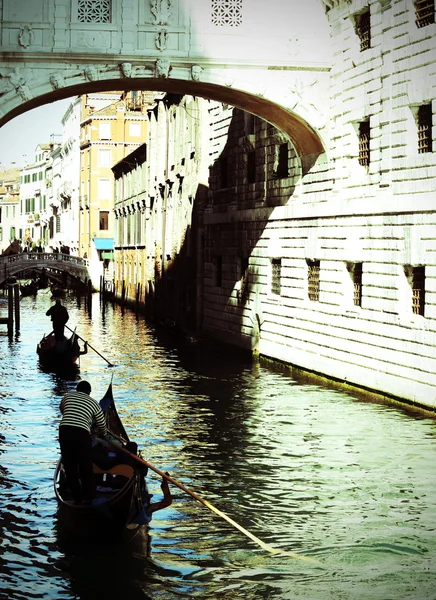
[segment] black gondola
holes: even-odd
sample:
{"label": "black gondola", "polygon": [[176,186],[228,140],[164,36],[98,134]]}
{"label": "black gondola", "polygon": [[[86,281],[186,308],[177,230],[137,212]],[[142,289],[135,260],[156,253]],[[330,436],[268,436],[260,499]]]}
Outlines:
{"label": "black gondola", "polygon": [[112,539],[116,537],[133,538],[142,526],[150,521],[150,496],[148,492],[145,479],[148,469],[121,450],[117,452],[114,443],[136,455],[137,445],[130,441],[115,407],[112,391],[112,383],[100,403],[105,415],[110,445],[95,437],[93,448],[94,475],[96,479],[96,496],[90,505],[75,504],[67,484],[61,459],[57,463],[54,479],[54,489],[59,508],[59,519],[64,527],[76,535]]}
{"label": "black gondola", "polygon": [[82,353],[78,341],[77,335],[73,332],[70,338],[65,338],[57,341],[53,332],[48,335],[43,337],[38,344],[36,349],[41,365],[48,368],[59,369],[71,367],[77,364],[79,357]]}

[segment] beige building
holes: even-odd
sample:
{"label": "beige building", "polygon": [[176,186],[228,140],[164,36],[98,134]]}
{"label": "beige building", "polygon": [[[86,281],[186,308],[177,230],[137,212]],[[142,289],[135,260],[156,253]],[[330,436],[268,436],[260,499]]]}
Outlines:
{"label": "beige building", "polygon": [[113,256],[113,208],[114,204],[113,191],[114,182],[112,166],[143,143],[146,138],[148,125],[147,110],[148,94],[141,92],[125,92],[120,91],[88,94],[82,96],[81,103],[80,132],[80,185],[79,208],[79,256],[90,258],[93,279],[97,280],[103,262],[106,266]]}

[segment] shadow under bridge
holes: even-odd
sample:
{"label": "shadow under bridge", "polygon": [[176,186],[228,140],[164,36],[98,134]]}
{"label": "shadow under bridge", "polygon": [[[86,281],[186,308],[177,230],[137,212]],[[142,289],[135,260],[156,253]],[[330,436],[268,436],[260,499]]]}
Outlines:
{"label": "shadow under bridge", "polygon": [[36,252],[34,253],[21,253],[0,257],[0,288],[11,277],[16,277],[20,275],[25,275],[26,272],[37,272],[41,274],[44,270],[49,279],[61,283],[66,275],[78,282],[85,284],[90,280],[89,265],[89,260],[81,257],[58,253],[52,253]]}

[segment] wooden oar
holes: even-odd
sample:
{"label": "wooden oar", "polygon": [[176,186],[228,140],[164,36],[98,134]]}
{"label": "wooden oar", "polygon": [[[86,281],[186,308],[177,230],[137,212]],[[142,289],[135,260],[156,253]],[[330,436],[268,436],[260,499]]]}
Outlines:
{"label": "wooden oar", "polygon": [[224,519],[265,550],[273,554],[291,557],[292,558],[305,560],[320,564],[317,560],[303,555],[290,553],[273,547],[258,538],[216,507],[206,500],[202,498],[179,482],[167,474],[155,467],[147,461],[129,451],[120,445],[111,442],[108,438],[104,438],[105,442],[128,455],[134,460],[144,466],[152,470],[185,492],[222,518]]}
{"label": "wooden oar", "polygon": [[107,362],[110,367],[115,366],[100,353],[86,340],[80,336],[74,331],[66,325],[65,326],[66,328],[73,333],[75,333],[76,337],[77,337],[84,342],[102,358]]}

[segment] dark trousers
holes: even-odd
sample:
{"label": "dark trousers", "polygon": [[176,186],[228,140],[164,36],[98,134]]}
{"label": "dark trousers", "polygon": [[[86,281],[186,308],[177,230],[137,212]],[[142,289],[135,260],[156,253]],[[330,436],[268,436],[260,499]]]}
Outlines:
{"label": "dark trousers", "polygon": [[55,339],[58,341],[62,341],[64,338],[64,329],[65,325],[56,323],[53,322],[53,330],[55,335]]}
{"label": "dark trousers", "polygon": [[59,442],[61,451],[62,461],[64,467],[67,483],[75,502],[86,501],[91,501],[95,495],[95,483],[93,471],[92,452],[91,436],[85,429],[77,427],[64,425],[59,427]]}

